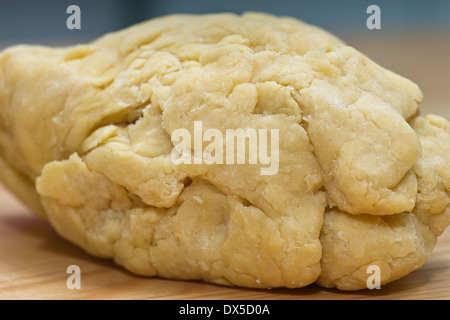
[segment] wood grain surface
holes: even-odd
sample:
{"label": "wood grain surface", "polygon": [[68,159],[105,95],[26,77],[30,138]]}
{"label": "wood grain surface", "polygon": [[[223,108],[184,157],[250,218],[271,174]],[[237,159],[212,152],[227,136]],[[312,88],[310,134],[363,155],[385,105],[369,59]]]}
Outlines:
{"label": "wood grain surface", "polygon": [[[450,299],[450,228],[442,235],[429,261],[421,268],[399,280],[386,285],[379,290],[368,290],[349,292],[326,289],[313,285],[300,289],[255,290],[217,286],[198,282],[176,281],[154,278],[145,278],[136,276],[115,265],[112,261],[93,258],[75,246],[61,239],[48,223],[36,217],[11,196],[7,191],[0,187],[0,299]],[[422,113],[438,113],[450,119],[450,46],[448,34],[440,35],[386,36],[368,35],[340,36],[350,44],[368,55],[374,60],[384,66],[411,79],[420,85],[426,97],[422,105]],[[69,275],[66,271],[69,265],[78,265],[81,270],[81,289],[69,290],[65,284]]]}
{"label": "wood grain surface", "polygon": [[[0,278],[0,299],[270,299],[443,299],[450,299],[450,228],[442,235],[429,261],[421,268],[399,280],[386,285],[379,290],[374,289],[352,292],[343,292],[332,289],[325,289],[315,285],[299,289],[254,290],[219,286],[197,282],[175,281],[156,278],[146,278],[135,276],[108,260],[98,259],[90,256],[77,247],[61,239],[47,222],[34,216],[3,189],[0,189]],[[81,289],[68,290],[66,283],[69,276],[66,272],[69,265],[78,265],[81,270]]]}

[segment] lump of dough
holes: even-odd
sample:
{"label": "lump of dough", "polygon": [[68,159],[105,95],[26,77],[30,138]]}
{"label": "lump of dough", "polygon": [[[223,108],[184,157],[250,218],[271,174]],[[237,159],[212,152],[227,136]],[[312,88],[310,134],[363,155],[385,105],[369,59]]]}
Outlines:
{"label": "lump of dough", "polygon": [[[298,288],[314,282],[349,290],[361,288],[365,278],[360,269],[376,260],[383,268],[383,284],[394,280],[418,268],[428,257],[438,236],[449,222],[449,142],[448,121],[439,117],[415,118],[422,95],[416,84],[379,66],[329,33],[295,19],[248,12],[241,16],[230,14],[200,15],[175,15],[154,19],[102,37],[92,43],[65,48],[50,48],[38,46],[17,46],[6,49],[0,55],[0,179],[32,209],[50,221],[60,235],[94,255],[112,259],[136,274],[177,279],[196,279],[221,284],[260,288],[283,287]],[[225,136],[227,129],[279,130],[278,161],[275,174],[261,175],[264,164],[178,163],[171,156],[175,146],[171,137],[177,129],[184,129],[193,136],[196,121],[201,121],[203,130],[216,129]]]}
{"label": "lump of dough", "polygon": [[322,272],[316,283],[326,287],[336,287],[343,290],[363,289],[367,287],[368,267],[374,264],[380,268],[381,284],[387,283],[403,276],[423,265],[431,254],[437,238],[450,223],[450,123],[442,117],[436,116],[416,117],[411,121],[411,125],[419,137],[423,150],[421,156],[412,169],[417,178],[418,192],[416,205],[413,211],[390,216],[354,215],[334,209],[326,209],[320,240],[323,247],[323,254],[321,262]]}

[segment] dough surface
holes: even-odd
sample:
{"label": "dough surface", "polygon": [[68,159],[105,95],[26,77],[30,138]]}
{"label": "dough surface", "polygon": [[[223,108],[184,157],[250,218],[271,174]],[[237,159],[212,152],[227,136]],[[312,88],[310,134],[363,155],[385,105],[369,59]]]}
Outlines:
{"label": "dough surface", "polygon": [[[322,286],[350,290],[366,288],[368,265],[380,266],[382,284],[398,279],[423,265],[431,253],[437,238],[450,222],[450,123],[439,116],[420,117],[417,110],[423,94],[414,83],[381,67],[331,34],[295,19],[248,12],[241,16],[230,14],[200,15],[175,15],[154,19],[103,37],[89,44],[65,48],[51,48],[36,46],[15,46],[0,52],[0,180],[27,205],[51,223],[60,235],[96,256],[112,259],[134,273],[176,279],[198,279],[214,283],[256,288],[302,287],[315,282]],[[225,134],[227,129],[273,129],[279,132],[278,169],[276,174],[262,175],[263,164],[184,164],[174,162],[172,134],[179,129],[185,129],[194,137],[195,121],[202,121],[203,130],[216,129]]]}

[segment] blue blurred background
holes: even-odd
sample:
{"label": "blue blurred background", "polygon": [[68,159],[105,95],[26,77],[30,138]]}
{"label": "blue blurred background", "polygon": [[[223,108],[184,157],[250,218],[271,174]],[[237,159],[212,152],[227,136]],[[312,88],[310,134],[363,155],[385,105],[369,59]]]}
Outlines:
{"label": "blue blurred background", "polygon": [[[376,4],[381,8],[382,29],[378,33],[403,32],[445,32],[450,34],[450,0],[380,0],[376,1],[356,0],[337,1],[333,0],[304,1],[298,0],[225,0],[219,1],[207,0],[62,0],[0,0],[0,46],[21,43],[40,43],[54,39],[63,39],[66,43],[93,39],[107,32],[113,31],[153,17],[174,13],[198,13],[260,11],[296,17],[329,30],[340,36],[350,32],[358,32],[367,33],[372,32],[366,28],[367,15],[366,10],[369,5]],[[67,30],[66,21],[69,16],[66,12],[67,7],[74,4],[81,8],[81,30]]]}

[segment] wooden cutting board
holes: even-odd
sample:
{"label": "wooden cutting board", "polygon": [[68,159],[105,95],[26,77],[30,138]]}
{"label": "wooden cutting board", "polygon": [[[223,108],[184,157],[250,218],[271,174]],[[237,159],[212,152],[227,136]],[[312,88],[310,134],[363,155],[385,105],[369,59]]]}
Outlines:
{"label": "wooden cutting board", "polygon": [[[197,282],[175,281],[156,278],[144,278],[133,275],[110,261],[91,257],[80,249],[60,238],[48,223],[33,215],[0,187],[0,299],[285,299],[450,299],[450,228],[442,235],[429,261],[421,268],[399,280],[384,286],[379,290],[366,290],[354,292],[344,292],[322,288],[315,285],[299,289],[256,290],[224,287]],[[79,265],[81,273],[81,289],[68,290],[66,282],[69,276],[66,272],[70,265]]]}
{"label": "wooden cutting board", "polygon": [[[450,299],[450,228],[442,235],[429,261],[421,268],[401,279],[385,286],[378,290],[366,290],[354,292],[343,292],[325,289],[313,285],[300,289],[252,290],[218,286],[197,282],[175,281],[153,278],[144,278],[133,275],[109,261],[91,257],[80,249],[62,239],[56,234],[48,223],[34,216],[0,187],[0,299]],[[414,34],[412,38],[396,35],[388,36],[371,33],[360,36],[341,36],[345,41],[370,56],[376,62],[415,81],[423,90],[425,97],[422,107],[423,113],[437,113],[450,119],[450,42],[447,35],[426,35]],[[81,289],[69,290],[65,284],[69,275],[66,271],[69,265],[78,265],[81,271]]]}

